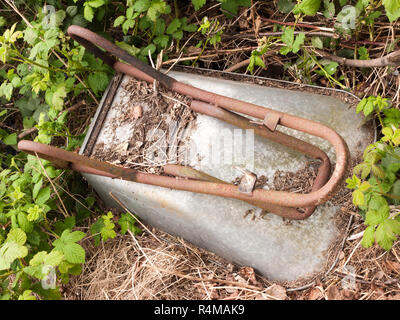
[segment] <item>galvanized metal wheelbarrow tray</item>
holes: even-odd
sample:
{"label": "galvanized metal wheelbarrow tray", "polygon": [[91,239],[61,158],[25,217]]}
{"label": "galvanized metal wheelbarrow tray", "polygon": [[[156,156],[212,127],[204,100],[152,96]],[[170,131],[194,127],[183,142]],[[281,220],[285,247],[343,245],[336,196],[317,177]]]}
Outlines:
{"label": "galvanized metal wheelbarrow tray", "polygon": [[[240,200],[290,220],[304,220],[312,215],[316,207],[328,201],[338,189],[345,176],[349,160],[349,149],[343,138],[331,128],[321,123],[200,89],[179,81],[141,62],[110,42],[88,30],[77,26],[72,26],[67,30],[71,36],[120,73],[152,83],[156,80],[168,89],[193,98],[190,107],[198,113],[218,119],[242,129],[252,129],[258,136],[276,142],[310,157],[321,160],[318,174],[313,184],[311,194],[302,194],[254,188],[255,179],[251,179],[251,174],[243,177],[240,185],[236,186],[190,168],[174,164],[165,165],[163,169],[167,176],[144,173],[103,162],[78,154],[29,141],[21,141],[18,146],[19,149],[54,162],[57,166],[82,172],[103,198],[111,204],[110,191],[118,195],[119,199],[146,221],[167,231],[179,235],[200,246],[204,247],[238,263],[253,266],[261,273],[277,280],[293,280],[308,273],[316,271],[321,263],[322,247],[317,250],[311,248],[317,256],[307,262],[297,258],[291,259],[284,256],[285,250],[292,256],[297,249],[290,244],[290,249],[282,247],[282,239],[275,239],[272,244],[262,239],[254,239],[255,234],[233,234],[242,228],[246,229],[248,222],[241,226],[235,218],[228,222],[225,212],[219,218],[218,207],[208,221],[216,224],[207,227],[187,216],[189,212],[204,218],[204,214],[199,213],[207,205],[197,205],[209,199],[229,198],[238,200],[217,201],[223,207],[242,212],[245,208],[252,207],[247,204],[240,204]],[[326,153],[314,145],[277,130],[278,125],[326,139],[335,149],[336,164],[332,174],[330,160]],[[120,77],[114,79],[102,101],[101,108],[106,104],[112,104],[116,90],[120,83]],[[96,126],[93,122],[88,138],[101,129],[101,123]],[[257,125],[244,116],[261,119],[262,123]],[[178,202],[174,205],[174,197],[184,203],[180,209]],[[280,246],[283,259],[276,259]],[[99,121],[102,113],[99,109],[95,120]],[[286,265],[286,271],[281,270],[286,263],[294,265]],[[245,244],[240,241],[248,241],[249,249]],[[188,204],[192,204],[192,209],[184,206]],[[131,196],[123,193],[126,189]],[[82,154],[87,145],[80,150]],[[287,236],[293,235],[293,229]],[[287,227],[281,225],[282,231]],[[158,194],[160,199],[153,198]],[[297,208],[304,208],[303,212]],[[130,181],[124,183],[120,180]]]}

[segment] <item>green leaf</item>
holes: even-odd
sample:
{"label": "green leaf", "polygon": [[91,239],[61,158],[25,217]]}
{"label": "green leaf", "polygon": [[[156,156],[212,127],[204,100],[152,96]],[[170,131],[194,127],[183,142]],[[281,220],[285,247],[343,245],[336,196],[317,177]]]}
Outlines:
{"label": "green leaf", "polygon": [[392,248],[393,243],[396,239],[396,237],[393,232],[391,226],[390,219],[388,219],[377,227],[375,235],[377,243],[384,249],[388,251]]}
{"label": "green leaf", "polygon": [[181,22],[180,19],[176,18],[172,20],[168,26],[167,30],[166,31],[167,34],[172,34],[178,30],[181,26]]}
{"label": "green leaf", "polygon": [[375,226],[379,224],[385,222],[383,221],[389,217],[389,210],[384,208],[379,209],[381,210],[371,210],[366,213],[366,217],[365,224],[371,226]]}
{"label": "green leaf", "polygon": [[207,0],[192,0],[192,3],[195,9],[196,12],[198,10],[205,5],[206,1]]}
{"label": "green leaf", "polygon": [[12,228],[8,234],[6,240],[0,248],[0,271],[9,269],[11,267],[11,263],[16,259],[23,258],[28,255],[28,249],[24,245],[26,241],[26,234],[22,229],[18,228]]}
{"label": "green leaf", "polygon": [[147,0],[138,0],[134,3],[133,7],[136,12],[144,12],[148,10],[150,6],[151,1]]}
{"label": "green leaf", "polygon": [[374,243],[375,226],[370,226],[366,228],[363,235],[363,240],[362,238],[361,244],[364,248],[368,248],[372,246]]}
{"label": "green leaf", "polygon": [[289,27],[284,27],[284,29],[283,33],[281,37],[282,40],[287,46],[292,47],[294,40],[294,29]]}
{"label": "green leaf", "polygon": [[318,49],[323,49],[323,43],[320,37],[312,37],[311,42],[312,40],[312,46]]}
{"label": "green leaf", "polygon": [[89,21],[92,22],[94,15],[94,11],[92,7],[88,5],[87,4],[84,8],[84,18]]}
{"label": "green leaf", "polygon": [[85,252],[83,248],[79,244],[75,243],[85,237],[85,233],[78,231],[72,232],[67,228],[62,234],[60,238],[55,240],[53,244],[56,250],[64,254],[65,258],[68,262],[73,264],[84,263],[85,259]]}
{"label": "green leaf", "polygon": [[293,53],[297,53],[300,49],[301,45],[305,44],[304,43],[305,35],[305,33],[301,32],[301,33],[297,35],[295,40],[293,44]]}
{"label": "green leaf", "polygon": [[390,22],[392,22],[399,18],[400,16],[400,1],[398,0],[383,0],[382,2],[385,8],[387,17],[388,17]]}
{"label": "green leaf", "polygon": [[289,0],[278,0],[277,7],[278,5],[278,10],[282,12],[283,13],[288,13],[294,8],[295,4],[293,1]]}
{"label": "green leaf", "polygon": [[312,16],[316,14],[318,11],[320,7],[321,1],[319,0],[303,0],[298,4],[297,4],[293,10],[293,13],[296,14],[302,13],[306,15]]}
{"label": "green leaf", "polygon": [[120,224],[121,230],[121,234],[127,234],[125,233],[129,230],[134,233],[134,235],[140,234],[143,231],[139,229],[139,228],[135,226],[136,220],[132,215],[128,213],[123,213],[125,214],[122,214],[120,219],[118,221],[119,226]]}
{"label": "green leaf", "polygon": [[50,186],[48,186],[40,190],[35,200],[35,203],[39,205],[45,204],[49,199],[51,194],[51,191]]}
{"label": "green leaf", "polygon": [[328,0],[324,0],[324,7],[325,9],[323,13],[324,13],[325,18],[330,19],[332,19],[334,17],[335,13],[335,6],[333,0],[332,2]]}
{"label": "green leaf", "polygon": [[358,190],[353,191],[353,203],[355,206],[359,206],[364,204],[364,195],[361,191],[357,189]]}
{"label": "green leaf", "polygon": [[13,85],[10,83],[6,81],[4,81],[0,87],[0,97],[3,96],[9,101],[11,98],[13,91]]}
{"label": "green leaf", "polygon": [[17,143],[17,134],[15,133],[11,134],[10,134],[6,136],[3,140],[4,144],[9,145],[16,145]]}
{"label": "green leaf", "polygon": [[18,300],[36,300],[36,297],[33,295],[31,290],[25,290],[22,295],[19,295]]}
{"label": "green leaf", "polygon": [[68,6],[66,9],[66,14],[70,16],[71,17],[75,16],[78,12],[78,7],[76,6]]}
{"label": "green leaf", "polygon": [[107,88],[109,82],[109,78],[107,74],[104,72],[97,72],[89,75],[88,80],[89,85],[93,92],[97,95],[103,91]]}
{"label": "green leaf", "polygon": [[119,17],[115,19],[113,26],[116,27],[120,25],[125,21],[126,17],[124,16],[119,16]]}
{"label": "green leaf", "polygon": [[104,5],[105,4],[105,0],[93,0],[89,1],[85,1],[85,5],[88,6],[92,7],[93,8],[98,8]]}
{"label": "green leaf", "polygon": [[40,219],[43,213],[44,212],[42,208],[37,205],[35,205],[31,207],[27,210],[28,214],[27,219],[30,221],[35,221]]}

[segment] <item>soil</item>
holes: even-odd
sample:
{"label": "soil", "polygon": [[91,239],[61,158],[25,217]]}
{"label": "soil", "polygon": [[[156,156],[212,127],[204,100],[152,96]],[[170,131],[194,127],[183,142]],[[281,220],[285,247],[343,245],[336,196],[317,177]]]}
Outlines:
{"label": "soil", "polygon": [[[185,138],[183,132],[196,117],[196,115],[188,106],[190,103],[191,99],[174,92],[169,91],[160,86],[154,87],[154,85],[146,82],[132,79],[122,85],[123,92],[119,104],[113,106],[120,115],[114,118],[106,124],[109,132],[115,132],[118,127],[126,123],[132,123],[133,127],[128,143],[120,145],[113,143],[106,146],[102,143],[96,143],[91,156],[99,160],[105,161],[144,172],[163,174],[161,166],[170,161],[172,157],[178,157],[179,146],[185,143]],[[162,159],[161,161],[146,158],[148,150],[153,152],[155,159]],[[170,124],[173,120],[178,124],[177,128],[171,127]],[[165,152],[167,159],[157,152]],[[124,98],[128,98],[129,103],[124,103]],[[175,155],[171,155],[171,151],[175,151]],[[162,141],[161,145],[155,141]],[[174,132],[170,132],[173,128]]]}

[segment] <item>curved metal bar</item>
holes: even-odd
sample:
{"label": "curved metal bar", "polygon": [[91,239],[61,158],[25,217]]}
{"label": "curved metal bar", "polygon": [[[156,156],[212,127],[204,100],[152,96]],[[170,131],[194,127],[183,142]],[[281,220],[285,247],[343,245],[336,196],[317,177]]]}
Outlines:
{"label": "curved metal bar", "polygon": [[[272,120],[272,132],[278,124],[326,139],[333,145],[336,153],[336,166],[330,179],[325,183],[325,178],[318,181],[316,187],[322,186],[308,194],[299,194],[280,191],[255,189],[251,195],[240,193],[237,186],[206,181],[178,180],[174,178],[143,173],[130,169],[115,166],[56,148],[47,146],[38,148],[38,144],[21,141],[18,146],[22,150],[31,151],[35,149],[37,153],[60,162],[64,166],[66,160],[72,169],[80,171],[104,175],[142,183],[189,191],[264,203],[276,209],[274,213],[290,219],[303,219],[308,216],[299,212],[285,212],[286,208],[308,207],[318,205],[326,201],[333,196],[344,177],[348,162],[348,148],[343,138],[332,129],[320,123],[270,109],[213,93],[182,83],[154,69],[135,58],[109,41],[86,29],[78,26],[70,26],[68,32],[72,38],[79,42],[118,71],[149,82],[156,80],[169,89],[207,103],[210,109],[219,107],[264,120],[265,125],[270,129]],[[111,56],[115,56],[129,63],[129,64],[117,61]],[[106,49],[106,53],[99,48]]]}

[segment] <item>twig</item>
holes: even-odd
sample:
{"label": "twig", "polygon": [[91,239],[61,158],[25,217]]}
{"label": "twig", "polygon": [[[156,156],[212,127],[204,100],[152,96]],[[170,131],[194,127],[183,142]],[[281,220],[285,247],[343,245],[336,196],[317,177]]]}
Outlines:
{"label": "twig", "polygon": [[224,72],[232,72],[236,70],[241,68],[242,67],[247,66],[250,62],[250,58],[247,59],[235,64],[224,70]]}
{"label": "twig", "polygon": [[388,66],[396,66],[400,65],[400,50],[393,52],[382,57],[368,60],[348,59],[329,54],[325,52],[319,50],[315,50],[321,57],[338,63],[347,66],[359,68],[385,67]]}
{"label": "twig", "polygon": [[310,25],[309,24],[290,22],[284,22],[266,18],[261,17],[262,20],[267,22],[282,25],[291,26],[295,26],[312,29],[317,30],[330,32],[334,32],[334,29],[332,28],[328,28]]}
{"label": "twig", "polygon": [[56,188],[53,183],[52,179],[49,177],[47,172],[42,163],[41,159],[39,158],[37,153],[35,152],[36,157],[45,175],[49,181],[53,188],[57,196],[61,203],[63,210],[62,212],[65,218],[67,218],[69,215],[67,209],[66,209],[64,204]]}
{"label": "twig", "polygon": [[239,287],[251,289],[260,292],[263,288],[247,284],[222,279],[218,279],[212,278],[214,279],[208,279],[190,276],[184,274],[177,271],[174,271],[174,272],[163,269],[156,267],[152,267],[154,268],[158,271],[173,275],[193,281],[197,281],[204,282],[204,281],[209,282],[216,282],[220,283],[234,286]]}

